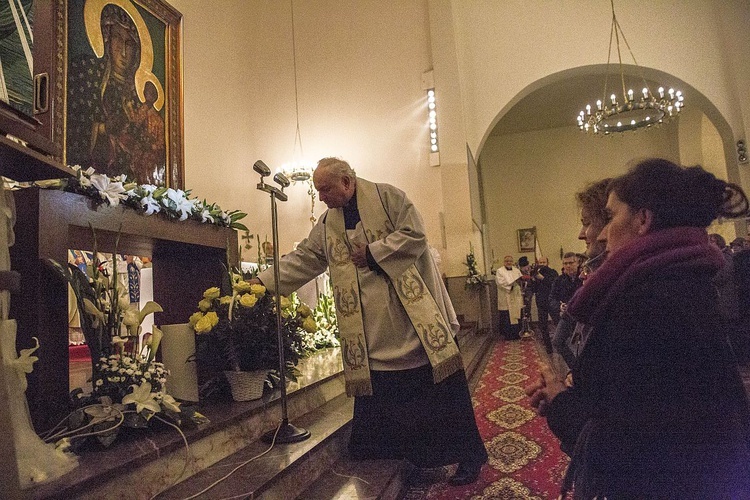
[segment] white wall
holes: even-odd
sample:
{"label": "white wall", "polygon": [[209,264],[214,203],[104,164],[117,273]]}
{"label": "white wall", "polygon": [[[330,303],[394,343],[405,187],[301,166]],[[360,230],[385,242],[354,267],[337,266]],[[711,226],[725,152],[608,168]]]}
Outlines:
{"label": "white wall", "polygon": [[[659,156],[679,162],[677,126],[665,126],[660,128],[600,138],[585,136],[576,126],[489,138],[480,157],[489,230],[490,245],[494,252],[494,258],[501,263],[504,255],[511,254],[517,260],[520,255],[516,239],[516,229],[536,226],[538,239],[544,254],[550,258],[550,265],[558,270],[561,266],[560,247],[566,251],[583,252],[585,245],[576,239],[580,229],[579,214],[574,194],[591,182],[624,173],[628,163],[636,157]],[[533,253],[525,254],[533,261]]]}
{"label": "white wall", "polygon": [[[443,267],[449,275],[461,275],[467,245],[476,237],[471,230],[465,144],[478,156],[490,130],[523,91],[549,75],[605,62],[610,23],[609,3],[598,0],[471,0],[296,0],[295,5],[300,124],[305,155],[313,161],[330,154],[347,158],[363,177],[393,183],[406,191],[424,216],[430,241],[443,253]],[[245,222],[253,232],[270,238],[270,209],[267,197],[256,190],[251,164],[259,158],[275,169],[294,155],[295,117],[290,2],[278,0],[169,0],[184,16],[184,88],[186,185],[198,197],[217,202],[225,209],[240,209],[250,213]],[[707,98],[730,127],[734,138],[721,137],[726,145],[746,135],[750,104],[747,90],[750,79],[750,40],[746,35],[750,14],[747,0],[627,0],[616,4],[618,18],[641,65],[667,72],[686,82]],[[303,186],[291,186],[289,203],[280,204],[281,252],[287,251],[308,232],[310,201]],[[421,73],[433,68],[441,107],[438,111],[441,139],[441,167],[429,167]],[[440,213],[444,213],[447,249],[441,248]],[[743,184],[750,184],[750,168],[739,168]],[[554,144],[560,131],[545,133]],[[551,245],[540,232],[547,253]],[[322,204],[316,203],[316,215],[323,212]]]}
{"label": "white wall", "polygon": [[[606,63],[611,16],[609,3],[596,0],[538,0],[531,2],[512,0],[501,2],[490,0],[472,1],[452,0],[454,15],[468,142],[475,152],[506,107],[524,88],[549,75],[572,68]],[[688,83],[711,101],[727,121],[737,137],[745,135],[747,126],[743,118],[750,106],[747,90],[749,40],[745,34],[750,15],[750,5],[744,0],[684,0],[627,0],[615,5],[618,20],[640,65],[661,70]],[[630,56],[625,53],[622,62],[632,63]]]}
{"label": "white wall", "polygon": [[[405,190],[423,215],[431,242],[437,246],[440,240],[439,219],[443,199],[440,168],[429,167],[426,100],[422,85],[422,73],[431,68],[427,2],[395,0],[298,0],[294,2],[297,49],[298,91],[301,135],[305,156],[314,161],[325,156],[339,156],[349,161],[361,177],[391,183]],[[295,103],[290,1],[262,0],[224,0],[215,3],[202,0],[169,0],[184,15],[184,85],[186,186],[195,196],[219,203],[225,209],[239,209],[250,214],[243,222],[263,239],[271,238],[269,197],[255,189],[258,178],[251,165],[260,158],[273,169],[293,158],[295,133]],[[289,202],[279,204],[280,250],[283,254],[309,233],[310,200],[305,186],[299,185],[288,188]],[[316,201],[316,215],[323,213],[324,205]],[[255,257],[255,249],[245,252],[245,257]]]}

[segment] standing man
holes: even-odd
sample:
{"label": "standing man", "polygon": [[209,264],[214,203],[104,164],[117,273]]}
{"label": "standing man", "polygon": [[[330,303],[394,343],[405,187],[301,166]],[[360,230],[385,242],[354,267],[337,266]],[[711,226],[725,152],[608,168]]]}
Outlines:
{"label": "standing man", "polygon": [[497,269],[495,278],[497,286],[497,295],[498,301],[497,305],[500,316],[500,321],[501,333],[509,340],[519,339],[519,323],[523,306],[523,300],[520,281],[522,277],[521,271],[513,265],[513,258],[510,254],[504,257],[503,266]]}
{"label": "standing man", "polygon": [[[455,313],[427,243],[421,216],[403,191],[387,184],[377,184],[357,177],[347,162],[336,158],[324,158],[319,162],[312,178],[320,199],[329,207],[304,241],[280,260],[280,294],[289,294],[329,268],[340,331],[347,395],[356,397],[349,450],[353,459],[407,459],[418,467],[433,467],[458,463],[458,471],[448,480],[452,486],[475,482],[488,456],[478,431],[460,354],[452,336],[458,328]],[[258,279],[270,289],[275,289],[273,268],[259,273]]]}
{"label": "standing man", "polygon": [[[567,309],[567,304],[577,289],[581,286],[582,282],[579,277],[579,258],[577,254],[573,252],[566,252],[563,257],[563,274],[557,277],[552,286],[549,299],[549,309],[558,311],[558,319]],[[561,355],[569,367],[574,365],[575,358],[568,345],[569,337],[568,332],[561,332],[561,335],[555,335],[552,341],[554,350]]]}
{"label": "standing man", "polygon": [[553,349],[551,340],[549,334],[549,326],[548,319],[550,316],[555,325],[559,320],[559,308],[555,309],[550,309],[549,297],[554,282],[558,275],[557,271],[549,267],[547,257],[540,257],[537,261],[535,271],[532,277],[532,290],[536,297],[539,326],[543,342],[548,354],[552,354]]}

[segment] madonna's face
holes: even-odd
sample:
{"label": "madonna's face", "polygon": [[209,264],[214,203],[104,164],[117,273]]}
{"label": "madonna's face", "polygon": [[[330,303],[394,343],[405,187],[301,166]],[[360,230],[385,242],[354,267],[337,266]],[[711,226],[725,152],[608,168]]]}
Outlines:
{"label": "madonna's face", "polygon": [[138,53],[138,44],[130,35],[126,28],[116,23],[110,26],[110,33],[109,46],[112,68],[117,75],[124,76],[132,73],[137,61],[135,60]]}

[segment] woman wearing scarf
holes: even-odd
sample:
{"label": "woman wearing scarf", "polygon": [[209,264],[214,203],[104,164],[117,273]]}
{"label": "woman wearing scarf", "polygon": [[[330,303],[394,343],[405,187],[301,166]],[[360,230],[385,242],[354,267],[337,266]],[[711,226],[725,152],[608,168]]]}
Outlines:
{"label": "woman wearing scarf", "polygon": [[[586,260],[583,264],[580,279],[585,280],[602,264],[605,253],[605,244],[597,239],[606,223],[606,211],[607,191],[611,178],[606,178],[589,185],[584,189],[576,194],[576,199],[581,211],[581,228],[577,239],[584,241],[586,245]],[[555,351],[560,354],[571,371],[575,369],[577,359],[592,329],[587,325],[577,321],[568,314],[567,303],[561,307],[560,320],[557,325],[552,341]],[[569,346],[570,341],[575,347],[575,354]]]}
{"label": "woman wearing scarf", "polygon": [[706,228],[717,216],[732,217],[748,215],[748,199],[739,187],[719,179],[699,167],[682,168],[664,159],[647,159],[610,183],[607,206],[608,222],[598,238],[606,243],[607,260],[573,297],[568,310],[573,317],[594,328],[582,352],[573,387],[567,389],[545,366],[540,383],[527,389],[533,401],[572,458],[562,493],[573,483],[575,499],[600,498],[750,498],[750,451],[748,403],[718,310],[717,294],[711,280],[725,262],[719,250],[709,243]]}

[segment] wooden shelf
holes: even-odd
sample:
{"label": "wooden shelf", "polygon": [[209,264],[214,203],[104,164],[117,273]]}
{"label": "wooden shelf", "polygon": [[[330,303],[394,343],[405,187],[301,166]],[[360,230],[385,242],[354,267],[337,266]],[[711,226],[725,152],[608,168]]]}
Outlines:
{"label": "wooden shelf", "polygon": [[0,134],[0,175],[7,177],[20,182],[75,176],[75,171],[52,158],[15,142]]}

